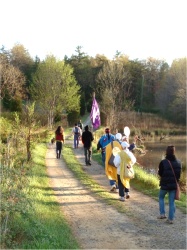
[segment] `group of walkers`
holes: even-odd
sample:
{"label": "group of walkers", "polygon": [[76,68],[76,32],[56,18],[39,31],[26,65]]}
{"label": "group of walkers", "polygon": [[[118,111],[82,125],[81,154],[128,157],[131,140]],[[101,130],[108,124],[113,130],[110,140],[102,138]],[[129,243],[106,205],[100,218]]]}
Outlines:
{"label": "group of walkers", "polygon": [[[134,136],[134,142],[129,145],[129,137],[118,132],[114,135],[110,133],[110,128],[105,128],[105,134],[100,137],[97,144],[97,150],[101,152],[102,161],[103,165],[106,169],[108,162],[105,160],[109,158],[107,155],[107,146],[113,142],[118,142],[119,144],[120,153],[115,155],[113,161],[114,165],[112,167],[116,169],[116,174],[114,179],[109,178],[110,190],[112,192],[119,192],[119,201],[124,201],[130,198],[130,178],[121,175],[123,163],[127,164],[126,160],[128,157],[128,168],[132,168],[136,162],[136,158],[132,152],[136,147],[136,143],[138,136]],[[175,146],[171,145],[166,148],[165,158],[161,161],[158,167],[158,175],[160,179],[159,204],[159,209],[160,215],[156,218],[161,219],[167,219],[166,222],[172,225],[174,220],[175,214],[175,197],[177,186],[177,184],[179,181],[181,173],[181,162],[176,158],[175,153]],[[92,149],[92,143],[94,139],[93,133],[89,129],[88,125],[85,126],[83,132],[83,125],[81,121],[75,124],[74,128],[72,129],[72,133],[74,137],[74,149],[78,148],[80,139],[83,145],[86,165],[91,165]],[[65,143],[65,139],[63,127],[59,125],[55,132],[56,148],[56,158],[59,159],[61,155],[62,147],[62,143]],[[165,201],[164,201],[166,194],[168,194],[169,204],[169,210],[168,217],[166,216],[165,207]]]}
{"label": "group of walkers", "polygon": [[[134,141],[130,146],[129,142],[129,138],[125,135],[120,134],[122,133],[116,133],[116,135],[111,134],[109,128],[105,128],[105,134],[100,138],[97,144],[97,150],[101,150],[102,159],[103,165],[106,168],[108,164],[109,163],[105,160],[111,156],[107,157],[106,158],[107,151],[106,149],[108,144],[109,144],[114,141],[118,141],[121,146],[121,150],[125,152],[130,158],[129,167],[131,167],[131,169],[136,162],[136,159],[134,155],[131,151],[136,147],[136,141],[137,137],[136,136]],[[120,175],[121,169],[120,165],[121,161],[121,157],[117,154],[114,159],[114,167],[117,168],[117,173],[115,177],[115,179],[109,179],[109,183],[111,187],[110,191],[114,192],[114,191],[118,192],[120,197],[119,198],[120,201],[125,201],[125,197],[127,199],[131,198],[129,193],[130,191],[130,186],[129,181],[130,183],[130,178],[124,178],[124,181],[121,180]]]}

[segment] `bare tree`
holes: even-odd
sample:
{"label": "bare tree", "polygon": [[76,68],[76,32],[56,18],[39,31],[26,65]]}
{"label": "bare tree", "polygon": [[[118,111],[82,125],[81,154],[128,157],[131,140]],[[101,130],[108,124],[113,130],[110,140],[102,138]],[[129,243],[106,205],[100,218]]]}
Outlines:
{"label": "bare tree", "polygon": [[24,93],[25,78],[23,74],[20,70],[9,63],[8,60],[5,55],[1,54],[0,55],[0,82],[1,86],[0,91],[0,98],[2,99],[7,95],[13,98],[23,97],[25,92]]}
{"label": "bare tree", "polygon": [[129,73],[128,70],[123,63],[117,60],[115,61],[110,61],[104,64],[103,68],[99,73],[97,77],[97,82],[99,89],[100,92],[102,93],[101,110],[106,116],[107,118],[107,125],[110,126],[111,130],[114,130],[118,125],[120,118],[120,112],[131,109],[134,103],[134,100],[131,100],[131,78]]}

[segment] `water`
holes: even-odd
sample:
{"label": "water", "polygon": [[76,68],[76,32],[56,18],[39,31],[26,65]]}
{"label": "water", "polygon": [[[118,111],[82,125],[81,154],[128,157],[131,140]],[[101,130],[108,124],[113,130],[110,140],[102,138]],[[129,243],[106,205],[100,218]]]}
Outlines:
{"label": "water", "polygon": [[149,138],[145,138],[145,140],[144,145],[147,151],[145,155],[141,156],[141,155],[136,154],[137,161],[146,171],[155,174],[157,174],[158,167],[160,162],[165,156],[165,152],[168,145],[174,145],[176,149],[175,156],[176,154],[177,159],[181,160],[183,166],[183,163],[187,164],[186,163],[186,159],[187,161],[186,154],[186,147],[187,137],[185,136],[172,136],[160,141],[160,137]]}

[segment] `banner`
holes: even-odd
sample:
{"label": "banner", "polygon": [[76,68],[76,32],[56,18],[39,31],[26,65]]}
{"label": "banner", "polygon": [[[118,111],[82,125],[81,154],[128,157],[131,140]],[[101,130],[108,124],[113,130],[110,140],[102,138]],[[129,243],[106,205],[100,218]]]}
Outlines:
{"label": "banner", "polygon": [[98,129],[100,125],[100,112],[98,104],[95,98],[93,100],[91,113],[90,116],[91,121],[93,126],[93,129]]}

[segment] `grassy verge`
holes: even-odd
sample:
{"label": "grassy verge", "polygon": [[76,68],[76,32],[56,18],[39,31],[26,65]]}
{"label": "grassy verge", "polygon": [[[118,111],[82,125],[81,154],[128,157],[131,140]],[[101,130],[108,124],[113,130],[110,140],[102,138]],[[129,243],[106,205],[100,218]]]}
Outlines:
{"label": "grassy verge", "polygon": [[[33,161],[34,161],[32,173],[29,177],[30,183],[28,197],[27,197],[30,202],[30,207],[29,211],[22,215],[18,214],[15,217],[10,226],[13,239],[8,247],[19,249],[78,249],[80,248],[72,233],[70,228],[63,214],[60,210],[60,206],[56,201],[53,191],[49,186],[49,179],[46,173],[45,160],[46,148],[46,144],[39,144],[33,152],[34,157]],[[106,203],[114,207],[120,212],[131,215],[131,211],[124,206],[111,196],[108,192],[103,189],[89,176],[85,173],[75,156],[71,145],[65,144],[63,150],[63,156],[68,167],[75,175],[85,187],[92,191],[93,194],[101,201]],[[158,181],[159,181],[156,177],[146,173],[141,168],[137,167],[135,168],[136,176],[131,182],[131,186],[139,191],[148,195],[158,200],[158,194],[159,190]],[[180,201],[176,201],[176,206],[184,212],[186,212],[186,195],[182,194]],[[97,151],[94,145],[93,154],[93,158],[101,164],[101,155]]]}
{"label": "grassy verge", "polygon": [[77,179],[79,179],[79,180],[84,187],[92,191],[92,194],[96,196],[100,201],[105,202],[109,205],[110,205],[114,206],[119,212],[131,213],[130,212],[122,203],[120,203],[115,199],[113,199],[111,195],[99,185],[87,174],[85,172],[82,167],[82,166],[78,161],[74,154],[72,147],[73,146],[68,145],[64,145],[62,154],[67,166],[74,174]]}
{"label": "grassy verge", "polygon": [[[132,187],[138,191],[150,196],[156,200],[158,200],[159,189],[159,181],[158,177],[145,171],[140,167],[136,165],[135,166],[135,178],[131,180],[131,187]],[[180,201],[174,201],[176,202],[176,206],[183,212],[186,213],[186,195],[185,193],[181,193]],[[97,152],[96,147],[96,145],[94,145],[93,148],[93,160],[97,161],[98,163],[102,165],[101,156],[101,154]],[[168,201],[169,200],[165,199],[167,205],[168,202]]]}
{"label": "grassy verge", "polygon": [[[135,178],[131,180],[131,186],[141,192],[145,194],[150,196],[155,199],[158,200],[159,189],[160,189],[159,185],[159,181],[158,177],[152,174],[150,174],[146,172],[138,166],[136,164],[135,169]],[[176,200],[175,202],[177,207],[184,213],[186,213],[186,195],[185,193],[181,193],[181,196],[179,201]],[[165,202],[168,203],[168,199],[165,199]]]}
{"label": "grassy verge", "polygon": [[13,248],[24,249],[78,249],[79,245],[74,238],[64,216],[60,210],[60,206],[56,201],[53,191],[49,186],[49,179],[46,173],[45,160],[46,148],[46,144],[39,144],[33,152],[34,156],[34,163],[32,171],[32,175],[29,176],[30,182],[30,191],[27,198],[30,200],[30,207],[29,212],[21,216],[20,215],[16,216],[14,221],[12,223],[12,231],[15,232],[13,246]]}
{"label": "grassy verge", "polygon": [[[90,189],[98,198],[100,197],[104,201],[111,205],[115,206],[118,210],[118,211],[122,212],[131,213],[127,209],[116,201],[116,199],[112,199],[110,194],[99,186],[91,177],[86,174],[82,168],[82,166],[77,160],[74,154],[71,146],[65,145],[64,149],[63,150],[63,156],[68,167],[75,174],[76,178],[78,178],[85,187]],[[148,195],[156,200],[158,200],[159,187],[159,181],[157,177],[151,174],[149,174],[144,171],[139,167],[135,165],[135,170],[136,176],[135,178],[131,180],[131,186],[135,189],[147,195]],[[182,212],[186,213],[186,195],[182,192],[180,201],[176,201],[176,205]],[[101,158],[100,153],[98,153],[95,148],[93,151],[93,159],[97,161],[97,160]],[[166,203],[168,203],[167,199],[166,198]]]}
{"label": "grassy verge", "polygon": [[[140,167],[137,165],[135,165],[135,174],[136,172],[135,178],[131,180],[131,187],[147,195],[148,195],[158,201],[159,187],[159,181],[158,177],[145,171]],[[68,150],[68,154],[72,156],[67,158],[65,153],[64,156],[67,166],[74,172],[81,171],[81,175],[77,173],[76,174],[78,179],[79,177],[83,184],[84,182],[82,176],[83,178],[84,175],[86,180],[90,179],[90,183],[93,183],[89,185],[93,192],[94,190],[92,186],[96,187],[96,184],[94,184],[94,181],[89,178],[85,173],[82,173],[83,171],[77,161],[74,155],[73,156],[73,152],[70,147]],[[186,194],[181,192],[181,196],[180,201],[175,201],[177,207],[184,213],[186,213]],[[102,166],[101,153],[97,151],[96,144],[97,143],[93,143],[93,153],[92,157],[94,161],[98,162]],[[102,194],[102,197],[105,197],[106,194],[106,199],[110,200],[108,197],[107,193],[103,191],[99,191],[98,193]],[[75,164],[78,164],[79,168],[74,169],[74,167],[70,167]],[[165,201],[167,205],[168,199],[166,197]],[[65,151],[67,154],[67,147]],[[70,131],[67,131],[67,135],[68,133]],[[69,138],[72,139],[72,137]],[[121,211],[121,206],[120,209]],[[71,157],[71,161],[70,160]]]}

